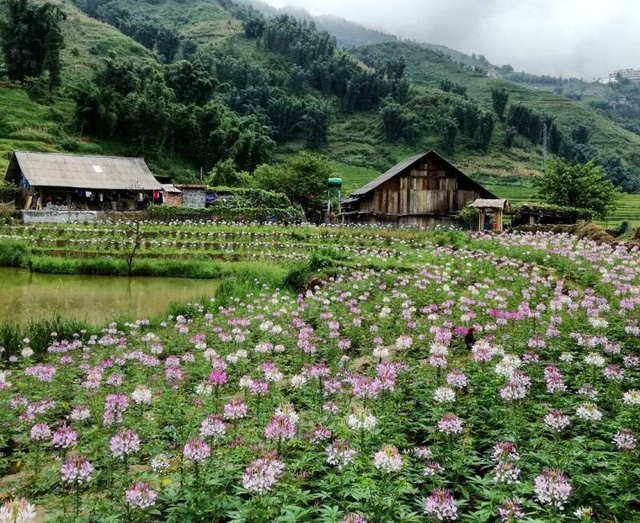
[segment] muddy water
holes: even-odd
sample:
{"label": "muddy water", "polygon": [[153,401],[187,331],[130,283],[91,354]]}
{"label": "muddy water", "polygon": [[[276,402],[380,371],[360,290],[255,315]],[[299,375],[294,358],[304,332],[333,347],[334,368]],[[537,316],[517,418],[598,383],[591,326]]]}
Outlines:
{"label": "muddy water", "polygon": [[36,274],[23,269],[0,268],[0,321],[15,321],[25,323],[33,319],[39,319],[58,315],[65,317],[87,320],[92,323],[105,323],[121,315],[137,319],[159,316],[165,313],[170,302],[186,303],[205,297],[213,297],[217,284],[216,280],[204,280],[152,277],[136,277],[132,278],[101,276]]}

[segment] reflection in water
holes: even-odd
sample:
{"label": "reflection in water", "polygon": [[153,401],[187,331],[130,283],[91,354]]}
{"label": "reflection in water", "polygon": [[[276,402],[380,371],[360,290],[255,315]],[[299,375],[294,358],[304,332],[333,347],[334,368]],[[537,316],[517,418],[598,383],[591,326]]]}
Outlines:
{"label": "reflection in water", "polygon": [[54,275],[31,273],[26,270],[7,268],[0,268],[0,320],[24,322],[58,314],[63,317],[71,317],[95,323],[103,323],[124,314],[136,319],[157,316],[165,313],[170,301],[184,303],[206,297],[213,297],[217,282],[213,280],[200,280],[173,278],[141,277],[128,278],[120,277],[73,275]]}

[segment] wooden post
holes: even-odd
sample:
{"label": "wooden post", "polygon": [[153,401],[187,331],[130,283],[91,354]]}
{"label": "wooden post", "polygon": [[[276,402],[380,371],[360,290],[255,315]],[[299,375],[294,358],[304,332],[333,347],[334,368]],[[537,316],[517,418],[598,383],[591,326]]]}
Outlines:
{"label": "wooden post", "polygon": [[498,232],[502,232],[503,228],[503,214],[502,209],[496,209],[495,215],[496,225],[496,231]]}
{"label": "wooden post", "polygon": [[478,230],[481,231],[485,230],[484,229],[485,223],[485,211],[484,209],[480,209],[479,212],[479,226]]}

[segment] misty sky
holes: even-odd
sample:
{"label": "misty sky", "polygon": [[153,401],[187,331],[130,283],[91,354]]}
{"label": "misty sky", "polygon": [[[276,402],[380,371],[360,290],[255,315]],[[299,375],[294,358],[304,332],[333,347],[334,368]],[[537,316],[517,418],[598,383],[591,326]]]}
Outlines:
{"label": "misty sky", "polygon": [[266,0],[270,4],[280,7],[286,4],[302,7],[315,15],[336,15],[406,38],[427,41],[469,53],[482,53],[493,63],[500,65],[509,63],[517,70],[524,70],[531,73],[583,77],[589,80],[598,77],[607,77],[612,70],[624,68],[640,68],[640,0],[350,0]]}

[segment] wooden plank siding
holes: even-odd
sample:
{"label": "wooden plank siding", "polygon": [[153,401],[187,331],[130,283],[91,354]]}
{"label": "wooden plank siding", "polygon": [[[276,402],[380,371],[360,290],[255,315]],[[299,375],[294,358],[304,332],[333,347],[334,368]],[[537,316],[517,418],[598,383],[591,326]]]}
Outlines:
{"label": "wooden plank siding", "polygon": [[414,224],[424,226],[432,226],[439,223],[454,223],[456,214],[469,203],[479,198],[490,197],[491,193],[475,182],[435,152],[430,152],[403,162],[380,177],[378,183],[372,182],[359,191],[356,215],[365,220],[375,223]]}

